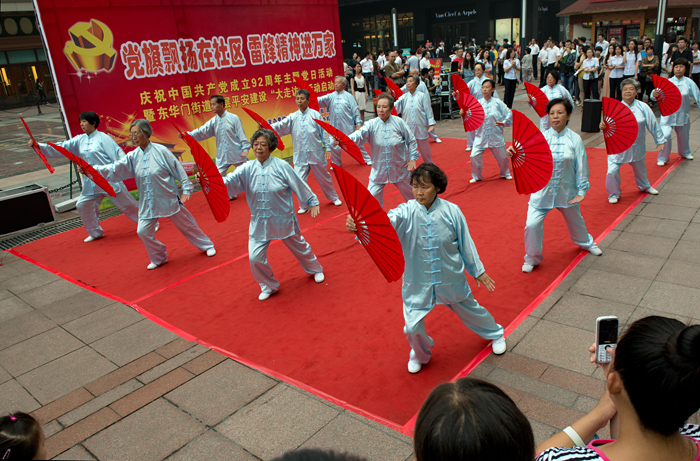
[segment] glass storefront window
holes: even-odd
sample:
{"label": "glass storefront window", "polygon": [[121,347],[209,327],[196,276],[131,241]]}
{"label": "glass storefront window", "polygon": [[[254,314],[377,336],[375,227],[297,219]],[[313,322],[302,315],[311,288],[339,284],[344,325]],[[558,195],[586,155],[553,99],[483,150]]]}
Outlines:
{"label": "glass storefront window", "polygon": [[37,61],[34,50],[17,50],[13,51],[7,51],[7,54],[10,64],[17,64],[28,63]]}
{"label": "glass storefront window", "polygon": [[[352,23],[353,35],[356,37],[363,37],[357,42],[353,43],[353,47],[358,54],[363,55],[366,51],[370,51],[376,55],[379,50],[385,50],[393,46],[392,29],[392,19],[390,14],[377,15],[364,18],[357,22]],[[406,13],[399,13],[397,16],[398,40],[399,47],[409,46],[413,47],[415,41],[414,36],[413,13],[410,12]]]}

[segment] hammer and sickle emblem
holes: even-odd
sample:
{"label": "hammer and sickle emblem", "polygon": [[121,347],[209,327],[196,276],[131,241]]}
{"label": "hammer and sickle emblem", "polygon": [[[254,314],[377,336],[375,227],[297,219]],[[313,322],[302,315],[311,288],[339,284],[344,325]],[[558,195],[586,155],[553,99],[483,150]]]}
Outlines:
{"label": "hammer and sickle emblem", "polygon": [[66,43],[64,50],[65,54],[78,72],[82,69],[95,72],[102,70],[109,71],[113,68],[116,56],[116,51],[112,49],[113,37],[109,28],[103,23],[92,18],[89,23],[77,23],[68,30],[72,41]]}

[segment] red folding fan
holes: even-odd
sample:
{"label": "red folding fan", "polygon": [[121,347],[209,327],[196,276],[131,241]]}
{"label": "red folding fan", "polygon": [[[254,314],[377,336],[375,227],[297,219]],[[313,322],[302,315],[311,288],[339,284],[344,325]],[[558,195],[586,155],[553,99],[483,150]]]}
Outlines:
{"label": "red folding fan", "polygon": [[294,75],[294,78],[297,84],[299,89],[304,89],[310,92],[310,96],[309,105],[310,108],[320,112],[320,108],[317,95],[311,86],[303,79]]}
{"label": "red folding fan", "polygon": [[209,155],[193,137],[187,133],[179,130],[172,120],[168,119],[180,134],[190,149],[199,173],[199,182],[208,204],[217,222],[224,222],[228,217],[230,210],[229,196],[221,174]]}
{"label": "red folding fan", "polygon": [[553,168],[553,161],[550,147],[541,131],[530,119],[519,111],[513,110],[513,146],[517,152],[511,158],[514,181],[518,194],[531,194],[543,189],[551,179]]}
{"label": "red folding fan", "polygon": [[313,120],[325,130],[325,131],[339,142],[339,147],[341,148],[361,164],[366,165],[359,148],[349,137],[339,130],[331,125],[331,124],[321,120],[315,119]]}
{"label": "red folding fan", "polygon": [[682,97],[680,91],[677,86],[668,80],[657,75],[652,75],[654,89],[660,93],[660,97],[656,98],[662,116],[668,116],[674,114],[680,108],[682,101]]}
{"label": "red folding fan", "polygon": [[464,110],[465,114],[462,116],[465,132],[474,131],[484,122],[485,114],[481,103],[474,97],[467,93],[460,93],[457,102],[460,109]]}
{"label": "red folding fan", "polygon": [[274,132],[278,140],[278,144],[277,149],[283,151],[285,147],[279,135],[271,126],[268,122],[255,112],[245,107],[241,108],[255,121],[263,128],[270,130]]}
{"label": "red folding fan", "polygon": [[615,155],[625,151],[631,147],[637,139],[638,133],[638,124],[636,118],[630,108],[625,104],[613,98],[603,97],[603,117],[606,127],[603,131],[608,155]]}
{"label": "red folding fan", "polygon": [[[377,89],[373,89],[374,93],[375,93],[375,97],[379,97],[383,92]],[[398,114],[395,108],[392,108],[392,110],[391,114],[397,116],[398,116]],[[390,92],[389,94],[391,94]]]}
{"label": "red folding fan", "polygon": [[526,91],[529,99],[529,104],[536,112],[540,117],[544,117],[547,114],[546,107],[549,101],[547,97],[540,88],[528,82],[525,82]]}
{"label": "red folding fan", "polygon": [[384,77],[385,80],[388,88],[390,91],[393,97],[397,100],[404,94],[400,87],[388,77]]}
{"label": "red folding fan", "polygon": [[62,147],[49,142],[47,144],[53,148],[73,162],[79,165],[85,173],[84,174],[94,182],[98,186],[103,189],[106,193],[112,197],[116,197],[116,194],[112,187],[107,180],[94,169],[94,168],[81,158]]}
{"label": "red folding fan", "polygon": [[333,170],[350,213],[357,225],[357,237],[388,282],[393,282],[400,279],[404,271],[405,263],[401,244],[395,231],[387,215],[378,202],[360,182],[342,168],[333,163]]}
{"label": "red folding fan", "polygon": [[471,94],[467,84],[465,82],[456,72],[451,75],[453,90],[459,92],[461,96],[461,94]]}
{"label": "red folding fan", "polygon": [[51,174],[55,171],[54,167],[49,164],[44,154],[40,150],[37,143],[32,134],[27,124],[21,116],[20,118],[25,128],[30,137],[33,142],[32,147],[42,161],[50,172]]}

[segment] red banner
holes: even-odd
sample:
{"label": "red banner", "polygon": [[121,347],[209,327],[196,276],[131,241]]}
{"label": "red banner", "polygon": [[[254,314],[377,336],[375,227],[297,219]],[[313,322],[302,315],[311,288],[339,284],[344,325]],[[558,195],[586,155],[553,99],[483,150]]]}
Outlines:
{"label": "red banner", "polygon": [[430,60],[430,64],[434,71],[434,82],[439,85],[440,80],[440,76],[442,63],[442,59],[440,58],[431,58]]}
{"label": "red banner", "polygon": [[[155,1],[133,2],[101,2],[87,7],[70,0],[35,0],[35,6],[42,28],[56,82],[57,92],[71,136],[80,133],[78,115],[83,111],[94,110],[101,118],[100,130],[110,133],[121,145],[128,140],[129,125],[137,118],[150,120],[154,130],[153,141],[166,145],[179,157],[187,148],[167,119],[171,120],[181,129],[191,130],[202,125],[213,116],[210,107],[210,97],[217,94],[225,96],[227,109],[240,117],[247,134],[251,135],[257,126],[241,108],[245,105],[273,123],[297,109],[294,98],[296,90],[295,75],[305,79],[319,95],[332,91],[334,76],[343,74],[337,0],[295,0],[282,4],[228,4],[207,0],[183,0],[175,3]],[[214,138],[204,144],[211,156],[216,153]],[[292,155],[291,140],[285,140],[286,149],[281,156]]]}

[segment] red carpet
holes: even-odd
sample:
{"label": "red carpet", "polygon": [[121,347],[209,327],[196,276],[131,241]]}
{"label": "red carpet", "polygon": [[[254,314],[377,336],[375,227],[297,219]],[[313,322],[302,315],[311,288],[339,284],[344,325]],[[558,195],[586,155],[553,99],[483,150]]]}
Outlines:
{"label": "red carpet", "polygon": [[[449,310],[440,305],[427,318],[427,329],[436,342],[432,361],[417,376],[406,371],[409,348],[402,331],[401,283],[387,284],[368,256],[343,227],[347,211],[322,200],[321,214],[315,219],[306,214],[299,218],[302,232],[324,267],[327,280],[321,285],[305,274],[283,244],[271,244],[268,258],[281,284],[280,292],[263,303],[256,300],[260,290],[250,274],[247,256],[249,212],[243,195],[233,203],[228,221],[217,225],[202,194],[195,194],[187,206],[216,245],[218,255],[209,259],[189,244],[165,218],[157,237],[169,247],[169,263],[154,271],[146,271],[148,260],[133,223],[123,216],[103,221],[107,237],[88,245],[82,242],[86,232],[80,228],[18,247],[12,251],[50,270],[131,305],[175,331],[347,407],[400,429],[417,412],[431,388],[464,372],[465,366],[482,352],[487,343],[466,329]],[[533,301],[582,253],[571,241],[560,213],[552,212],[545,222],[544,261],[532,274],[522,274],[523,236],[528,197],[516,194],[513,182],[499,179],[494,158],[485,154],[485,182],[469,185],[470,171],[464,139],[443,139],[443,144],[432,144],[434,161],[448,172],[450,183],[443,197],[460,205],[468,221],[471,233],[489,275],[496,281],[496,292],[490,293],[470,282],[476,298],[493,313],[497,321],[512,331]],[[622,168],[623,196],[617,205],[608,204],[605,190],[606,156],[604,149],[588,149],[592,188],[581,206],[590,233],[598,239],[641,196],[635,187],[631,167]],[[646,156],[650,181],[654,184],[670,167],[657,168],[653,152]],[[370,169],[347,160],[347,170],[366,184]],[[400,203],[400,196],[391,184],[385,191],[385,210]],[[316,181],[311,180],[312,188],[319,193]]]}

